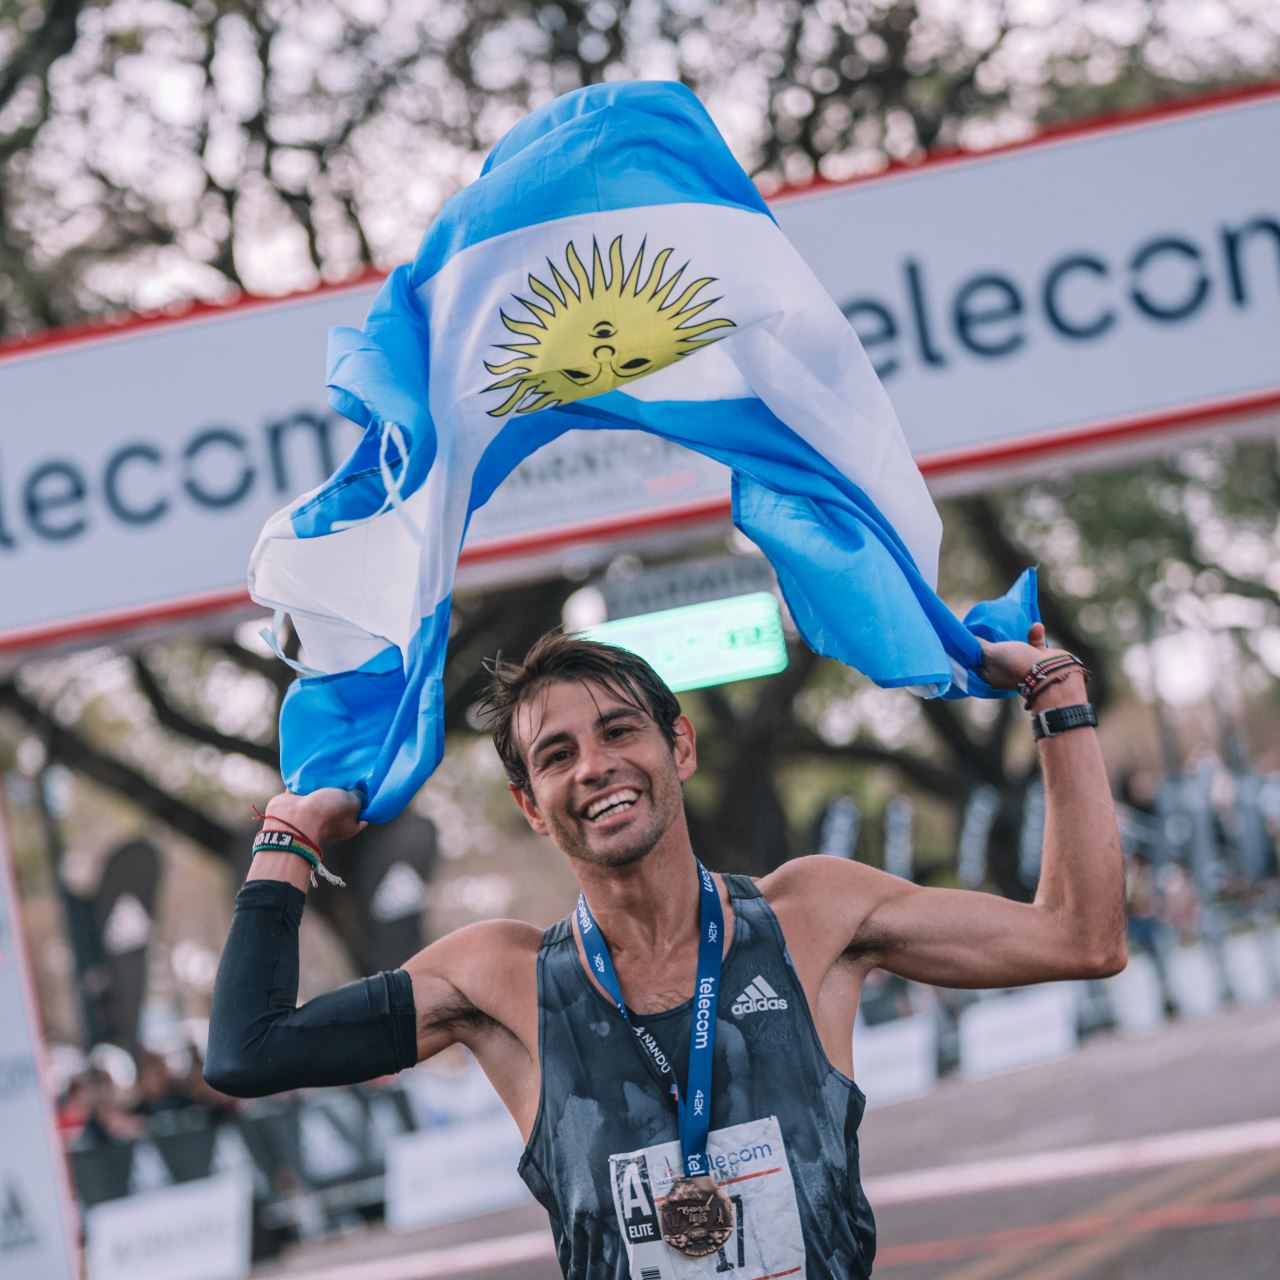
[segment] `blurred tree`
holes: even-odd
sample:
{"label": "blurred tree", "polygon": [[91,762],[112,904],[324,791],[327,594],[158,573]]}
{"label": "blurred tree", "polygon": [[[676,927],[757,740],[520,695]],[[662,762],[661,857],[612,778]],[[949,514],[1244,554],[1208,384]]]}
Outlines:
{"label": "blurred tree", "polygon": [[[1260,0],[1131,0],[1111,5],[993,0],[959,6],[940,0],[670,0],[529,3],[525,0],[274,0],[256,5],[237,0],[19,0],[0,8],[0,330],[9,337],[110,312],[305,288],[407,258],[436,207],[477,170],[484,151],[532,106],[583,83],[633,76],[680,77],[701,95],[762,187],[866,173],[939,147],[991,145],[1051,120],[1125,107],[1275,73],[1280,64],[1280,13]],[[1028,561],[1043,563],[1043,610],[1056,640],[1078,650],[1097,674],[1097,699],[1109,697],[1118,655],[1139,638],[1140,613],[1237,595],[1273,611],[1275,449],[1270,443],[1199,451],[1154,468],[1069,477],[949,504],[944,583],[975,597],[1000,591]],[[884,697],[840,668],[797,650],[785,676],[692,697],[703,725],[704,773],[690,793],[696,840],[715,864],[760,874],[803,848],[789,800],[803,774],[875,766],[958,812],[972,787],[990,782],[1008,798],[997,829],[996,880],[1012,893],[1020,793],[1034,762],[1013,744],[1014,704],[974,707]],[[230,639],[221,644],[158,643],[130,658],[89,716],[83,699],[61,698],[57,676],[26,672],[0,686],[0,705],[38,734],[53,757],[136,803],[224,859],[236,843],[247,774],[173,767],[178,743],[207,759],[256,762],[255,787],[275,763],[274,716],[287,671]],[[484,654],[517,653],[558,618],[567,583],[458,601],[446,687],[449,729],[467,733]],[[1271,555],[1262,564],[1237,561],[1242,530]]]}

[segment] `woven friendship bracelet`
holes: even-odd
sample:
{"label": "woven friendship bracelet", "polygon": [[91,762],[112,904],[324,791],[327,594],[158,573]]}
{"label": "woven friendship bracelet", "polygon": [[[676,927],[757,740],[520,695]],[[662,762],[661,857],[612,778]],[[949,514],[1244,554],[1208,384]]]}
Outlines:
{"label": "woven friendship bracelet", "polygon": [[302,842],[314,849],[317,855],[322,858],[323,854],[317,842],[310,837],[305,831],[288,821],[273,815],[268,815],[258,809],[256,805],[251,805],[251,812],[258,821],[270,821],[286,828],[301,838]]}
{"label": "woven friendship bracelet", "polygon": [[345,888],[345,882],[324,866],[319,848],[306,839],[295,836],[292,831],[265,830],[259,832],[254,839],[251,852],[253,856],[263,851],[292,853],[310,863],[312,868],[311,883],[314,888],[318,877],[333,885]]}
{"label": "woven friendship bracelet", "polygon": [[263,851],[293,852],[303,857],[314,865],[321,861],[320,851],[309,842],[300,839],[291,832],[282,830],[263,830],[254,837],[252,848],[253,854]]}
{"label": "woven friendship bracelet", "polygon": [[1087,682],[1091,673],[1078,658],[1071,654],[1061,653],[1040,660],[1033,665],[1018,684],[1017,690],[1024,700],[1024,708],[1030,710],[1034,699],[1049,685],[1064,679],[1073,668],[1079,668]]}

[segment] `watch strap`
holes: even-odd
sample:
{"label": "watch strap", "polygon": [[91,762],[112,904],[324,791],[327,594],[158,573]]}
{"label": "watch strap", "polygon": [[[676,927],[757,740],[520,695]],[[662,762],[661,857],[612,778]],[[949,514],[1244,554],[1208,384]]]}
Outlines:
{"label": "watch strap", "polygon": [[1064,707],[1050,708],[1031,715],[1033,736],[1036,741],[1082,727],[1096,727],[1099,723],[1097,714],[1093,704],[1088,702]]}

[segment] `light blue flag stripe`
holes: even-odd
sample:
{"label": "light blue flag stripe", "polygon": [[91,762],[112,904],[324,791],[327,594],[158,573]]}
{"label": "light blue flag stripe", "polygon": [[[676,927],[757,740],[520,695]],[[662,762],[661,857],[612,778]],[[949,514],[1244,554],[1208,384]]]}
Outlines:
{"label": "light blue flag stripe", "polygon": [[[764,335],[717,363],[699,351],[690,357],[710,382],[736,388],[698,399],[644,398],[619,389],[495,421],[483,382],[466,382],[478,343],[470,325],[492,325],[496,315],[460,312],[456,285],[443,282],[452,263],[467,254],[466,279],[510,269],[513,238],[547,229],[535,252],[522,239],[514,260],[530,274],[563,258],[572,219],[601,214],[600,236],[615,235],[621,216],[649,209],[665,245],[694,217],[721,211],[726,232],[759,227],[784,245],[767,209],[692,93],[671,83],[594,86],[550,103],[521,123],[494,149],[480,179],[445,205],[413,263],[395,270],[381,289],[362,330],[334,330],[329,352],[331,403],[367,431],[359,446],[330,481],[267,524],[250,572],[256,598],[295,613],[311,662],[330,674],[295,681],[281,711],[282,769],[291,791],[338,785],[365,791],[365,818],[386,821],[404,807],[441,758],[442,678],[447,649],[453,565],[470,515],[527,456],[567,430],[627,427],[656,434],[723,462],[732,469],[734,522],[768,554],[801,635],[816,651],[856,667],[881,685],[922,687],[948,697],[995,694],[978,677],[979,639],[1024,638],[1037,613],[1034,571],[1028,570],[1004,598],[974,607],[962,623],[943,605],[909,547],[927,551],[932,510],[879,386],[846,321],[793,254],[755,320],[741,313],[731,326],[746,342],[755,323]],[[788,385],[761,390],[773,404],[795,404],[795,384],[808,378],[817,400],[785,422],[732,369],[751,375],[762,350]],[[826,456],[834,428],[866,452],[878,499]],[[384,575],[369,561],[370,600],[361,605],[361,572],[350,556],[366,545],[401,566]],[[835,401],[819,370],[848,370],[866,403]],[[397,519],[417,533],[426,569],[405,558],[404,537],[386,524]],[[756,295],[721,267],[717,284],[728,304]],[[915,522],[906,539],[881,509],[884,502]]]}

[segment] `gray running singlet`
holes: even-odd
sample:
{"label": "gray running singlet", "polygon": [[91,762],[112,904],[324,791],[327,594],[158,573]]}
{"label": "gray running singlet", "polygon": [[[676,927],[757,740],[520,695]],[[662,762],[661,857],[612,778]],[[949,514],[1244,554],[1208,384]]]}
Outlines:
{"label": "gray running singlet", "polygon": [[[632,1032],[609,1001],[592,985],[579,960],[570,916],[545,932],[537,963],[541,1096],[539,1110],[518,1171],[548,1213],[566,1280],[743,1280],[764,1275],[826,1280],[866,1280],[875,1252],[875,1222],[860,1185],[857,1130],[866,1102],[859,1088],[827,1060],[774,914],[750,878],[725,875],[735,917],[733,942],[724,962],[716,1037],[709,1155],[719,1181],[736,1204],[736,1233],[718,1253],[702,1259],[682,1258],[661,1241],[655,1206],[681,1168],[675,1109],[646,1066]],[[692,1001],[648,1017],[632,1013],[633,1024],[651,1034],[672,1062],[683,1089],[692,1023]]]}

